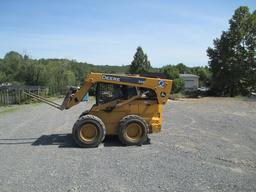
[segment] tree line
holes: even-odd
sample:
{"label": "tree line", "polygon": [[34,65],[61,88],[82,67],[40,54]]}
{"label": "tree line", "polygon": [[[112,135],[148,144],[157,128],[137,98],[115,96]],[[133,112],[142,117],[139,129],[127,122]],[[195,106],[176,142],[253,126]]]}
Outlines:
{"label": "tree line", "polygon": [[0,59],[0,83],[8,82],[17,85],[34,85],[45,86],[49,88],[49,94],[54,95],[64,94],[69,86],[79,86],[83,81],[87,74],[91,72],[114,73],[137,73],[137,74],[141,73],[152,72],[165,73],[168,79],[174,79],[174,87],[173,91],[176,93],[182,90],[183,86],[183,81],[179,77],[179,73],[191,73],[199,75],[201,85],[204,86],[209,83],[210,76],[208,67],[188,67],[181,63],[177,65],[169,65],[159,68],[152,68],[150,62],[147,57],[147,56],[143,51],[141,47],[138,47],[131,65],[123,66],[94,65],[83,62],[78,62],[74,60],[62,59],[33,59],[26,55],[22,55],[19,53],[12,51],[6,54],[3,59]]}
{"label": "tree line", "polygon": [[50,95],[55,95],[64,94],[66,91],[68,86],[79,86],[83,81],[83,80],[89,72],[121,73],[128,71],[128,66],[99,66],[90,64],[83,62],[78,62],[74,60],[62,59],[33,59],[26,55],[22,55],[14,51],[10,51],[5,55],[3,59],[0,59],[0,84],[7,82],[11,83],[15,85],[29,85],[48,86]]}

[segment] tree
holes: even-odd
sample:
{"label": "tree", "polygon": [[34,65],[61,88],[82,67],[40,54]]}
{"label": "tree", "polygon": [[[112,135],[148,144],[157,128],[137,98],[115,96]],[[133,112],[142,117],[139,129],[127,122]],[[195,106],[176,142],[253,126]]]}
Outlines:
{"label": "tree", "polygon": [[7,78],[5,73],[1,71],[0,72],[0,84],[6,82]]}
{"label": "tree", "polygon": [[173,79],[179,78],[179,71],[175,66],[169,65],[165,65],[167,66],[163,66],[160,71],[166,75],[168,79],[175,80]]}
{"label": "tree", "polygon": [[21,67],[18,74],[17,80],[20,82],[22,82],[27,85],[36,85],[43,86],[47,84],[48,80],[49,79],[47,70],[45,66],[35,60],[34,60],[27,58],[24,60],[24,64]]}
{"label": "tree", "polygon": [[177,68],[180,74],[190,73],[189,72],[189,68],[185,65],[182,63],[180,63],[176,65],[175,68]]}
{"label": "tree", "polygon": [[173,80],[172,92],[175,93],[183,92],[184,90],[184,84],[185,86],[184,81],[182,78],[177,78]]}
{"label": "tree", "polygon": [[248,25],[250,25],[250,30],[249,34],[246,39],[246,42],[248,50],[248,62],[247,71],[245,75],[248,77],[247,80],[247,85],[250,92],[256,92],[256,9],[251,15],[249,19]]}
{"label": "tree", "polygon": [[160,71],[166,75],[168,79],[174,80],[173,81],[172,92],[175,93],[176,93],[180,92],[184,90],[184,80],[181,78],[179,76],[180,73],[178,68],[176,66],[168,65],[163,67],[162,67]]}
{"label": "tree", "polygon": [[19,53],[12,51],[6,54],[3,61],[2,68],[3,72],[5,73],[7,77],[7,81],[16,81],[17,79],[20,68],[22,66],[23,62],[23,57]]}
{"label": "tree", "polygon": [[209,71],[209,67],[205,66],[206,67],[193,67],[189,69],[191,74],[194,74],[199,76],[199,85],[200,87],[204,86],[209,87],[211,83],[211,72]]}
{"label": "tree", "polygon": [[256,59],[255,55],[256,41],[256,13],[250,13],[248,7],[239,7],[235,12],[233,16],[229,22],[229,29],[223,32],[220,38],[215,39],[213,43],[215,47],[211,48],[208,48],[207,53],[210,59],[209,63],[210,69],[212,73],[212,82],[211,86],[213,90],[218,94],[234,96],[238,94],[247,94],[251,91],[256,88],[256,83],[255,79],[256,73],[255,71],[256,67]]}
{"label": "tree", "polygon": [[133,61],[131,63],[129,70],[130,73],[144,73],[149,71],[151,67],[150,62],[148,59],[147,55],[145,54],[144,53],[142,48],[140,47],[138,47],[136,53],[135,53]]}

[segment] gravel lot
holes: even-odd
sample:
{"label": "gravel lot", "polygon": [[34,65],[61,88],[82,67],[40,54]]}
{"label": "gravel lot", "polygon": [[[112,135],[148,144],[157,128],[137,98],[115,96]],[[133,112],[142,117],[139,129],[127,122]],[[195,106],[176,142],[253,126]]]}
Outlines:
{"label": "gravel lot", "polygon": [[164,120],[162,132],[151,136],[151,144],[142,146],[122,147],[116,138],[107,138],[105,142],[97,148],[89,149],[77,148],[71,138],[71,129],[79,114],[91,105],[83,103],[67,111],[59,111],[44,104],[36,104],[4,108],[0,108],[0,192],[24,191],[132,191],[251,191],[256,191],[256,101],[248,100],[224,98],[203,98],[178,101],[170,101],[164,108]]}

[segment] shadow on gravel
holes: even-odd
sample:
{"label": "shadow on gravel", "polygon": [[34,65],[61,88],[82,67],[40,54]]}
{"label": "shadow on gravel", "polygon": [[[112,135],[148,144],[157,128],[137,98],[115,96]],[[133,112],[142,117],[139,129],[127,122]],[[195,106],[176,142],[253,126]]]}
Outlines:
{"label": "shadow on gravel", "polygon": [[[52,134],[50,135],[43,135],[36,140],[31,144],[32,146],[51,145],[59,145],[59,148],[78,148],[78,147],[74,141],[73,142],[72,134]],[[106,147],[111,147],[115,146],[119,147],[122,146],[117,136],[106,136],[105,140],[103,142],[103,146]]]}
{"label": "shadow on gravel", "polygon": [[[0,139],[0,145],[13,145],[26,144],[30,144],[33,146],[55,145],[56,145],[60,148],[79,148],[74,141],[72,137],[72,134],[52,134],[50,135],[42,135],[41,137],[37,138],[25,138],[5,139]],[[123,146],[121,142],[119,140],[118,136],[106,136],[104,140],[101,145],[102,145],[105,147],[121,147]],[[144,145],[148,144],[150,143],[146,143]]]}
{"label": "shadow on gravel", "polygon": [[27,144],[32,144],[35,139],[38,139],[36,138],[11,138],[9,139],[0,139],[0,145],[12,145]]}
{"label": "shadow on gravel", "polygon": [[118,137],[119,136],[106,136],[103,142],[104,147],[121,147],[123,146]]}
{"label": "shadow on gravel", "polygon": [[49,145],[58,145],[58,147],[63,148],[68,148],[77,147],[77,146],[73,140],[72,138],[72,134],[52,134],[50,135],[43,135],[36,140],[30,145],[34,146]]}

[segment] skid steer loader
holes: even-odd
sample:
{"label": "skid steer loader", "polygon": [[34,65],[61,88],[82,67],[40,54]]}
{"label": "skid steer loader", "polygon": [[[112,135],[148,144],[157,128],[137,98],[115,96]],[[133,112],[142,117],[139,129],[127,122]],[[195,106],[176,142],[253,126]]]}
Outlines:
{"label": "skid steer loader", "polygon": [[32,93],[25,93],[48,104],[61,110],[68,109],[76,105],[83,100],[84,97],[93,86],[96,86],[96,103],[92,106],[90,110],[83,112],[73,126],[72,136],[79,147],[97,147],[104,139],[106,135],[118,135],[121,142],[125,145],[141,145],[146,142],[150,133],[156,133],[161,130],[162,120],[162,106],[168,101],[173,81],[156,77],[150,77],[146,75],[123,75],[94,73],[90,73],[84,81],[83,85],[79,88],[71,87],[62,103],[62,105],[52,102]]}

